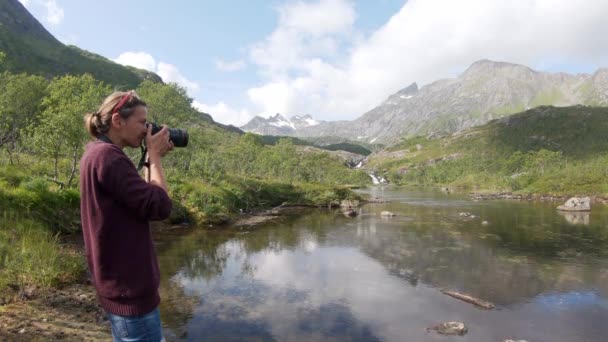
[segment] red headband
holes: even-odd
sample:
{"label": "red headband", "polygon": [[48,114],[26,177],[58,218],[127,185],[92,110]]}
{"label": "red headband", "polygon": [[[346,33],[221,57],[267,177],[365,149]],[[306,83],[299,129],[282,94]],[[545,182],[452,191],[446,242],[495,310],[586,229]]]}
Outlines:
{"label": "red headband", "polygon": [[118,111],[128,100],[132,95],[133,94],[132,92],[128,92],[127,95],[124,96],[114,108],[112,112],[113,114],[118,112]]}

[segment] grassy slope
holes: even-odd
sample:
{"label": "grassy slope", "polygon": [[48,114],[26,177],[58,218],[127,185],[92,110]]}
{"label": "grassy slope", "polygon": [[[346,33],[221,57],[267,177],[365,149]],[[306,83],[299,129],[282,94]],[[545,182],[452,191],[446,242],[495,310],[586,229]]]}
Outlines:
{"label": "grassy slope", "polygon": [[467,188],[479,190],[562,195],[575,194],[589,194],[602,196],[608,194],[608,108],[597,108],[577,106],[560,108],[550,107],[539,107],[513,116],[507,119],[493,121],[483,126],[470,129],[447,138],[430,140],[420,137],[408,139],[388,150],[392,155],[377,155],[371,157],[367,167],[384,171],[388,178],[398,183],[405,183],[461,186]]}

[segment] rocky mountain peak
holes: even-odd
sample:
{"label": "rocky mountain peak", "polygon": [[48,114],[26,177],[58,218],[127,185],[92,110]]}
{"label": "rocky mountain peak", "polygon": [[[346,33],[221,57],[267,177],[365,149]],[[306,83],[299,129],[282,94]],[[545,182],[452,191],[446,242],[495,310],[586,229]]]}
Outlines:
{"label": "rocky mountain peak", "polygon": [[527,66],[505,62],[498,61],[494,61],[487,59],[483,59],[473,63],[465,71],[462,76],[462,78],[468,78],[482,76],[499,76],[522,77],[531,76],[537,73],[537,72]]}
{"label": "rocky mountain peak", "polygon": [[411,95],[415,94],[419,90],[418,86],[416,82],[414,82],[408,86],[397,92],[397,95]]}

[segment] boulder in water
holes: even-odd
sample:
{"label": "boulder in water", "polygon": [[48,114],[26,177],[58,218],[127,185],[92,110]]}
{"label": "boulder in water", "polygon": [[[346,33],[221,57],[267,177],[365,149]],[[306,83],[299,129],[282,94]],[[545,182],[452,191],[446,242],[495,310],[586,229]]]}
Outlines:
{"label": "boulder in water", "polygon": [[463,336],[468,333],[468,329],[463,323],[459,322],[446,322],[426,329],[427,331],[434,330],[438,333],[444,335],[454,335]]}
{"label": "boulder in water", "polygon": [[357,211],[356,211],[352,209],[345,209],[343,210],[342,211],[343,215],[350,218],[355,217],[358,215]]}
{"label": "boulder in water", "polygon": [[591,210],[590,205],[590,198],[588,197],[572,197],[565,202],[565,204],[557,207],[558,210],[567,211],[589,211]]}

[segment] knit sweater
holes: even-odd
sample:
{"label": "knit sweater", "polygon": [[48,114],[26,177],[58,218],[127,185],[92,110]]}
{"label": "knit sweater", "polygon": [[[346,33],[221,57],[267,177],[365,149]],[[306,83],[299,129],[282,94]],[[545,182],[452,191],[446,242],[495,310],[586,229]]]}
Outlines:
{"label": "knit sweater", "polygon": [[100,304],[106,311],[116,315],[129,316],[146,314],[156,308],[160,301],[158,290],[160,277],[158,264],[149,226],[149,220],[162,220],[169,216],[172,204],[166,192],[162,188],[144,181],[138,173],[133,163],[121,149],[113,144],[95,140],[87,145],[80,164],[81,219],[86,256],[93,283],[96,289]]}

